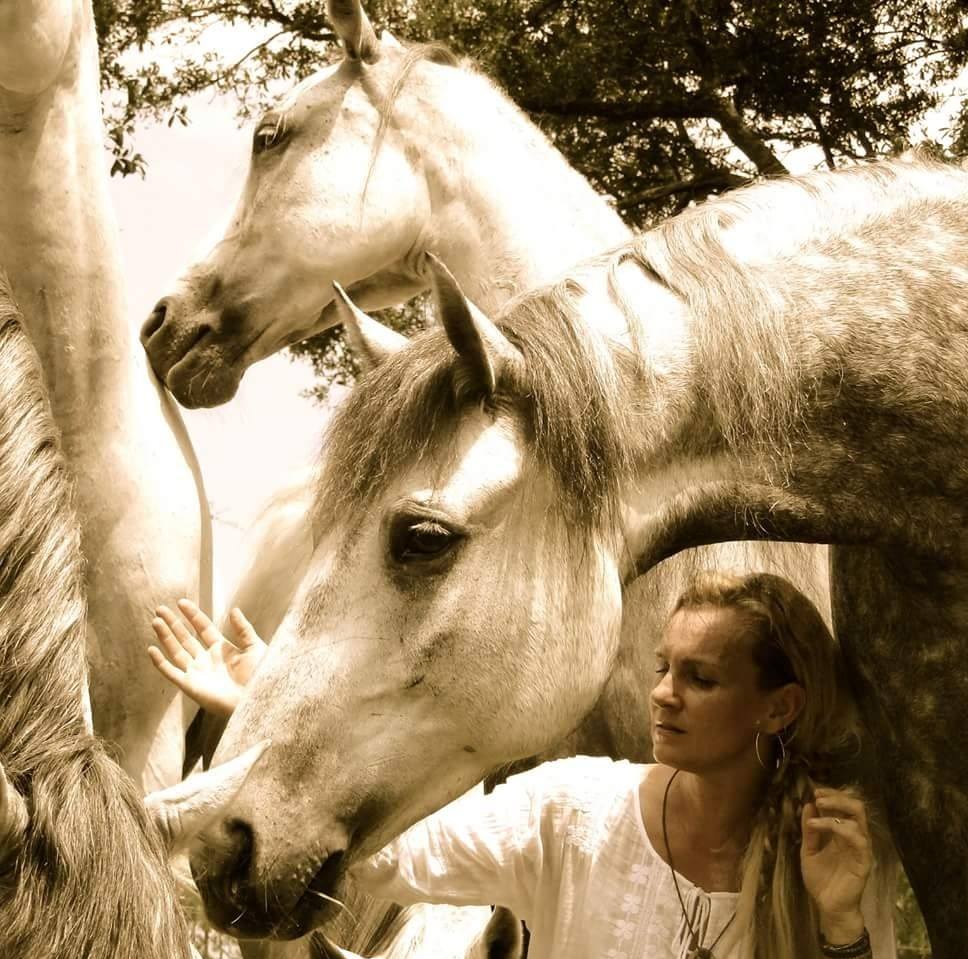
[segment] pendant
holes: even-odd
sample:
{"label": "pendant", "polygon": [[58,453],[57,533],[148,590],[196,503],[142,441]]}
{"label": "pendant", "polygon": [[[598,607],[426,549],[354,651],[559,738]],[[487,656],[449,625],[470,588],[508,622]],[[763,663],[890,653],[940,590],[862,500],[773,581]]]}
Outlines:
{"label": "pendant", "polygon": [[703,947],[698,947],[688,952],[688,959],[714,959],[713,953],[709,950]]}

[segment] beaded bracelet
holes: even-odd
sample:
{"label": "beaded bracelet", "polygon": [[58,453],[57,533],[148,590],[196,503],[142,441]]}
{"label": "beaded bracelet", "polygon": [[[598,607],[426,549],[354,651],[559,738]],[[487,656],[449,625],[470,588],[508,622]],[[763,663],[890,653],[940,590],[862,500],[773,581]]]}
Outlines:
{"label": "beaded bracelet", "polygon": [[864,959],[871,956],[871,944],[868,930],[865,927],[860,937],[853,942],[847,944],[835,945],[827,943],[821,938],[820,946],[822,955],[831,959]]}

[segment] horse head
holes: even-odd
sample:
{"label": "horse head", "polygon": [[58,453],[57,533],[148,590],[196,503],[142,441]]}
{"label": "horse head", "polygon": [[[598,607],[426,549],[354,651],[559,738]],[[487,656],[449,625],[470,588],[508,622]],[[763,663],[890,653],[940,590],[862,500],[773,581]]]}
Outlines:
{"label": "horse head", "polygon": [[[225,237],[180,279],[174,291],[160,300],[142,330],[142,339],[156,372],[185,406],[214,406],[232,398],[246,367],[283,347],[334,325],[332,280],[352,286],[361,303],[373,309],[401,302],[427,288],[427,278],[414,253],[430,215],[430,196],[417,149],[407,145],[394,125],[387,124],[384,105],[398,77],[410,71],[403,48],[387,34],[378,41],[358,3],[329,3],[329,16],[344,44],[345,56],[308,78],[259,121],[254,132],[249,175]],[[393,109],[398,117],[406,105],[398,101]]]}
{"label": "horse head", "polygon": [[307,574],[246,699],[230,721],[215,758],[232,755],[270,734],[274,745],[240,790],[230,814],[206,828],[191,864],[212,920],[244,936],[295,937],[326,918],[345,866],[374,851],[407,826],[468,789],[501,762],[534,755],[572,730],[595,703],[610,672],[621,621],[621,577],[614,550],[605,468],[608,427],[597,418],[608,370],[594,383],[582,379],[568,350],[590,352],[577,330],[556,337],[553,354],[543,355],[519,329],[513,339],[464,300],[447,271],[433,263],[441,324],[401,346],[375,333],[373,321],[346,310],[346,321],[372,367],[333,422],[313,520],[315,549]]}
{"label": "horse head", "polygon": [[442,256],[475,301],[495,312],[511,294],[551,280],[572,263],[629,238],[618,216],[505,95],[482,75],[435,43],[403,47],[386,33],[378,41],[356,0],[329,4],[329,16],[344,45],[345,56],[300,84],[256,125],[248,178],[227,232],[206,257],[188,269],[143,325],[142,339],[157,374],[185,406],[212,406],[230,400],[249,364],[339,322],[331,282],[340,281],[364,309],[378,309],[404,302],[431,285],[425,254]]}

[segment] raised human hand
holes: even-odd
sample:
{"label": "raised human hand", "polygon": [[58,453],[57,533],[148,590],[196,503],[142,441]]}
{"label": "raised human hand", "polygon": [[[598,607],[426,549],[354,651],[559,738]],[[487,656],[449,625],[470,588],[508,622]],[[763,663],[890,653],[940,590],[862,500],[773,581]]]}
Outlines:
{"label": "raised human hand", "polygon": [[232,639],[224,636],[195,603],[182,598],[177,604],[181,617],[165,605],[158,607],[152,626],[161,647],[149,646],[148,653],[154,665],[167,679],[201,706],[216,715],[229,716],[233,712],[267,647],[238,608],[230,611],[228,623]]}
{"label": "raised human hand", "polygon": [[872,847],[864,802],[851,791],[814,786],[814,801],[805,804],[802,815],[801,871],[806,889],[818,909],[821,931],[829,943],[844,943],[856,940],[863,932],[864,922],[860,909],[861,898],[872,867]]}

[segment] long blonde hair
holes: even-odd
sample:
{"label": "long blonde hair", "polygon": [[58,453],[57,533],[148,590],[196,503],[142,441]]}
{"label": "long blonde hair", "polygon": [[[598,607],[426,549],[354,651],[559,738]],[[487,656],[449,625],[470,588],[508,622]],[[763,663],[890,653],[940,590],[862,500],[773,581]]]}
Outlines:
{"label": "long blonde hair", "polygon": [[759,755],[771,773],[764,797],[754,817],[750,841],[741,866],[741,887],[735,924],[743,931],[743,959],[781,959],[819,956],[818,919],[802,882],[799,858],[801,812],[811,793],[809,778],[826,782],[860,751],[857,715],[848,691],[839,649],[819,611],[810,600],[785,579],[768,573],[735,574],[717,571],[700,572],[679,599],[674,610],[710,606],[733,609],[747,617],[754,642],[752,651],[763,689],[771,689],[796,681],[806,692],[804,706],[793,723],[781,732],[783,747],[774,739],[760,746]]}

